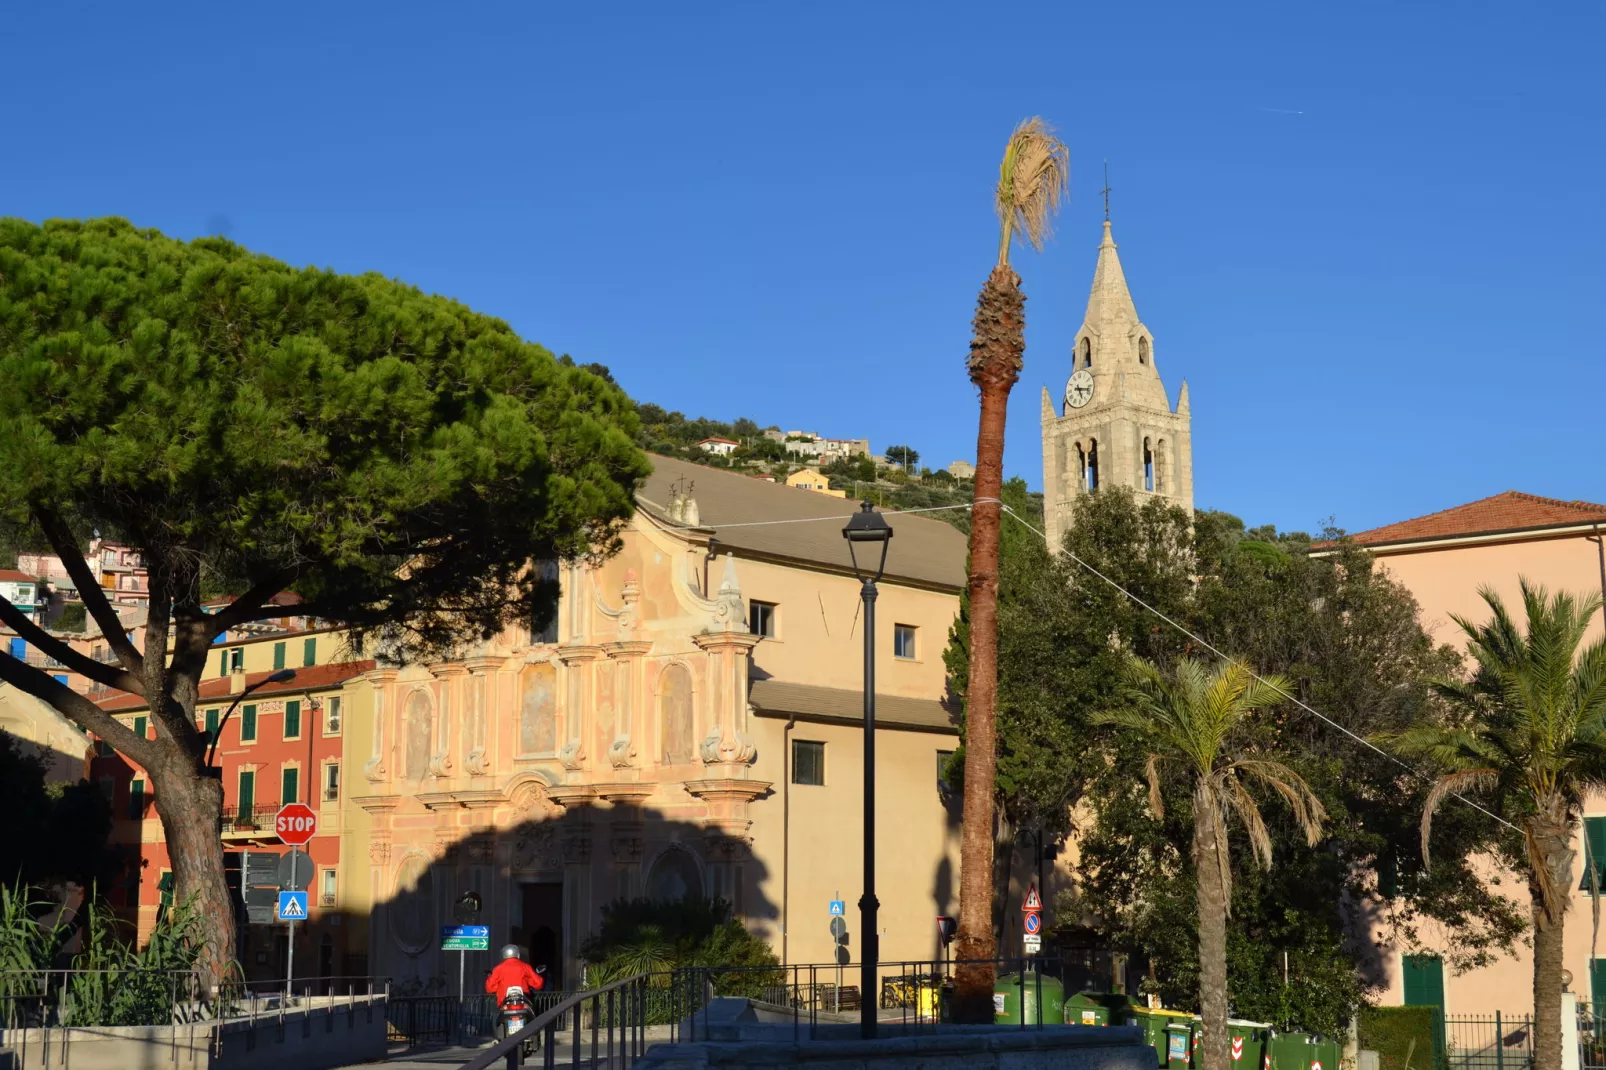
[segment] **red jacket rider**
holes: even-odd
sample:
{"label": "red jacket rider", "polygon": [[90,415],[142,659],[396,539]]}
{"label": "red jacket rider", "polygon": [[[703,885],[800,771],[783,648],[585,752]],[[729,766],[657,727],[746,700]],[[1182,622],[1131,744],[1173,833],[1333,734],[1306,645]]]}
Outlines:
{"label": "red jacket rider", "polygon": [[504,1005],[508,988],[515,986],[521,987],[528,994],[544,989],[544,979],[529,965],[516,957],[506,957],[487,976],[485,987],[486,993],[496,993],[498,1009]]}

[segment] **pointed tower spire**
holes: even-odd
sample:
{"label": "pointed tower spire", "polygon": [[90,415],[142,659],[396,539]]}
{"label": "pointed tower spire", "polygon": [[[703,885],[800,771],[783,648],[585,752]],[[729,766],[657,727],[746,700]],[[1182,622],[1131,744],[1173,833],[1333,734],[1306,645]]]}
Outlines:
{"label": "pointed tower spire", "polygon": [[1085,321],[1099,328],[1102,333],[1112,336],[1116,333],[1105,328],[1119,328],[1121,333],[1140,322],[1126,282],[1111,230],[1111,223],[1107,219],[1103,225],[1103,237],[1099,250]]}

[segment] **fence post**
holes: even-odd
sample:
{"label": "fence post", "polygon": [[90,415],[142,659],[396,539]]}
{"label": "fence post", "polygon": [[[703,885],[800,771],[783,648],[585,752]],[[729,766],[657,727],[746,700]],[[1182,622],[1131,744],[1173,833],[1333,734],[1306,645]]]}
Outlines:
{"label": "fence post", "polygon": [[1495,1013],[1496,1039],[1496,1062],[1497,1070],[1504,1070],[1503,1063],[1504,1036],[1502,1023],[1501,1012],[1497,1009]]}

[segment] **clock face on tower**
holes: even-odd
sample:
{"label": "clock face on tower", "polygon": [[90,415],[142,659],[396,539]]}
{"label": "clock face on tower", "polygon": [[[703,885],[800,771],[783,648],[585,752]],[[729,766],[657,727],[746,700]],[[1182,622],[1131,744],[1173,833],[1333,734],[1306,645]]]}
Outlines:
{"label": "clock face on tower", "polygon": [[1082,408],[1092,399],[1094,382],[1091,372],[1085,368],[1075,372],[1067,383],[1065,393],[1065,404],[1071,408]]}

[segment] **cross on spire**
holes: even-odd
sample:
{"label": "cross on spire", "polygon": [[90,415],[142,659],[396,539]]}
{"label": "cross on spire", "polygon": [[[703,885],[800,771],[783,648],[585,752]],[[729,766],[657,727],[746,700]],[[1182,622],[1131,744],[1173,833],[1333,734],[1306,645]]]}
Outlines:
{"label": "cross on spire", "polygon": [[1104,187],[1101,192],[1104,199],[1104,213],[1106,222],[1110,221],[1109,196],[1111,189],[1108,180],[1108,162],[1106,158],[1104,162]]}

